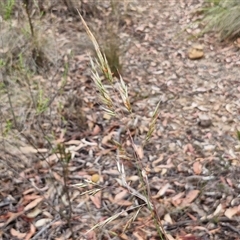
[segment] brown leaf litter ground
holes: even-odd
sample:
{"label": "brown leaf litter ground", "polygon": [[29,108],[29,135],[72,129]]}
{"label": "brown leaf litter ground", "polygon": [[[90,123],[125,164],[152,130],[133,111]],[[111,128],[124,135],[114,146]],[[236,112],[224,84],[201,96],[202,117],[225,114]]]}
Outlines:
{"label": "brown leaf litter ground", "polygon": [[[161,99],[160,113],[152,139],[145,147],[142,158],[142,164],[149,169],[148,176],[153,201],[163,225],[170,239],[201,240],[214,239],[240,239],[240,167],[240,146],[235,133],[240,129],[240,104],[239,53],[233,43],[224,44],[219,42],[216,36],[208,34],[196,39],[190,37],[199,32],[199,25],[192,23],[197,17],[191,12],[202,5],[202,1],[193,0],[185,1],[131,1],[129,15],[118,32],[126,52],[122,55],[123,77],[128,86],[133,108],[134,123],[129,123],[130,119],[109,119],[101,109],[90,75],[88,52],[89,44],[81,23],[77,17],[69,16],[65,13],[54,16],[59,19],[55,29],[63,59],[65,52],[73,50],[76,55],[71,59],[70,70],[65,89],[69,96],[62,113],[67,121],[67,125],[53,124],[58,137],[51,143],[63,142],[71,155],[71,160],[67,169],[59,160],[59,156],[51,152],[49,146],[37,146],[41,153],[37,153],[33,147],[25,144],[20,153],[13,149],[10,155],[3,154],[2,158],[13,159],[10,167],[5,165],[1,166],[0,213],[1,228],[0,235],[2,239],[73,239],[66,217],[70,197],[72,208],[72,215],[70,220],[76,239],[160,239],[149,210],[142,200],[133,196],[122,186],[115,160],[116,156],[116,146],[110,141],[121,128],[121,141],[128,157],[124,162],[126,177],[130,185],[139,192],[143,192],[144,188],[139,178],[139,173],[129,138],[126,132],[125,124],[131,124],[130,132],[136,144],[143,140],[154,109]],[[188,49],[195,43],[202,44],[204,48],[204,57],[194,61],[188,58]],[[66,195],[62,169],[68,170],[70,195]],[[113,216],[117,216],[108,223],[86,234],[93,226]],[[85,19],[102,28],[102,18]],[[89,184],[86,180],[91,180],[97,184]],[[20,157],[25,160],[19,162]]]}

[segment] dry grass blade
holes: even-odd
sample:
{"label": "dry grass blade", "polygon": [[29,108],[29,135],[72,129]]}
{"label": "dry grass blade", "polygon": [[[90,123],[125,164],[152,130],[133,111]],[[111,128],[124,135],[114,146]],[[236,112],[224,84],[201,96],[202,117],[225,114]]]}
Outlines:
{"label": "dry grass blade", "polygon": [[151,210],[153,209],[153,205],[150,200],[150,199],[146,197],[140,193],[130,186],[129,185],[126,180],[126,178],[124,166],[122,163],[120,163],[119,155],[117,153],[117,166],[118,170],[121,175],[122,185],[128,189],[131,194],[139,198],[140,199],[142,199]]}
{"label": "dry grass blade", "polygon": [[91,58],[90,59],[92,67],[95,70],[92,70],[92,78],[94,82],[96,87],[100,94],[100,97],[104,105],[106,105],[110,108],[114,107],[113,106],[113,104],[109,93],[103,84],[99,75],[96,69],[95,68],[94,64]]}
{"label": "dry grass blade", "polygon": [[118,89],[121,97],[124,104],[124,105],[129,113],[133,112],[132,111],[132,109],[128,95],[128,90],[126,85],[123,80],[121,76],[120,77],[120,85],[119,83],[120,87]]}
{"label": "dry grass blade", "polygon": [[116,214],[108,218],[102,222],[99,223],[95,225],[89,230],[85,233],[87,234],[92,231],[96,229],[97,228],[103,227],[105,225],[109,223],[118,218],[121,214],[125,212],[126,211],[122,211],[122,212]]}
{"label": "dry grass blade", "polygon": [[112,74],[105,55],[101,52],[99,45],[96,39],[85,22],[80,13],[79,14],[79,15],[82,21],[86,31],[88,35],[94,46],[97,55],[98,61],[97,59],[95,63],[91,57],[90,56],[90,60],[92,71],[92,78],[99,93],[101,101],[106,107],[103,107],[103,110],[107,112],[110,116],[115,116],[115,112],[113,108],[113,102],[108,91],[102,82],[101,78],[98,73],[98,69],[97,69],[96,65],[100,68],[105,77],[112,83],[113,81],[113,76]]}
{"label": "dry grass blade", "polygon": [[[99,223],[95,225],[89,230],[84,234],[87,234],[92,231],[96,229],[97,228],[103,227],[105,225],[113,221],[119,217],[120,215],[129,211],[134,211],[132,210],[138,209],[137,213],[138,215],[139,211],[144,205],[138,205],[140,206],[132,207],[126,210],[122,210],[122,211],[108,218],[102,222]],[[137,215],[135,214],[134,216],[136,217]]]}
{"label": "dry grass blade", "polygon": [[98,60],[97,64],[98,63],[102,72],[105,76],[110,82],[113,82],[113,78],[112,73],[107,60],[106,56],[103,54],[102,53],[99,45],[96,39],[87,25],[85,21],[78,10],[77,10],[81,19],[82,22],[89,37],[94,46],[97,56]]}
{"label": "dry grass blade", "polygon": [[161,100],[160,100],[155,108],[154,112],[153,113],[149,127],[149,129],[146,136],[145,143],[148,142],[151,137],[153,132],[154,132],[155,128],[155,126],[157,119],[159,115],[159,106],[161,102]]}

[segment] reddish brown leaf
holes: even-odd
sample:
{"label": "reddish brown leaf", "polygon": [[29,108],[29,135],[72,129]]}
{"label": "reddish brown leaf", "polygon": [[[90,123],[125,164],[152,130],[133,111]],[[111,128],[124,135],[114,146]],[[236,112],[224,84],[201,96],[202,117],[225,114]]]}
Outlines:
{"label": "reddish brown leaf", "polygon": [[194,173],[197,175],[201,174],[202,170],[202,165],[199,161],[195,161],[197,162],[194,162],[193,167]]}
{"label": "reddish brown leaf", "polygon": [[33,201],[26,206],[24,207],[24,211],[27,211],[35,207],[41,202],[42,202],[44,198],[43,197],[39,197]]}
{"label": "reddish brown leaf", "polygon": [[100,209],[101,207],[101,191],[100,191],[95,194],[90,196],[90,198],[93,203],[96,207],[96,208]]}
{"label": "reddish brown leaf", "polygon": [[24,240],[30,240],[34,234],[35,234],[36,230],[35,226],[32,224],[30,224],[30,229],[26,236]]}
{"label": "reddish brown leaf", "polygon": [[200,191],[198,190],[192,190],[188,192],[186,196],[183,200],[181,204],[181,206],[186,206],[193,201],[195,200],[198,195]]}
{"label": "reddish brown leaf", "polygon": [[25,239],[26,233],[22,233],[18,231],[13,228],[12,229],[11,227],[10,232],[12,236],[17,238],[20,239]]}

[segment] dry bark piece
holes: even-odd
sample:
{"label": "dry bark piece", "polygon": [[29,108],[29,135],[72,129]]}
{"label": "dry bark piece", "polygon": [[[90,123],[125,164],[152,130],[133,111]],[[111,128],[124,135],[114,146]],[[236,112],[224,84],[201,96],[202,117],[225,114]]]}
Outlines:
{"label": "dry bark piece", "polygon": [[188,55],[189,59],[193,60],[202,58],[204,55],[203,49],[203,45],[197,44],[193,45],[192,45],[188,52]]}

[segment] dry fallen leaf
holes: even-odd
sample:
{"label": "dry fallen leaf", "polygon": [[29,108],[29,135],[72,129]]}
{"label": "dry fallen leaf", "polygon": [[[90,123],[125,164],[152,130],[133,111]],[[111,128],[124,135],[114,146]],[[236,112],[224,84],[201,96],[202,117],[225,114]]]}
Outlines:
{"label": "dry fallen leaf", "polygon": [[155,198],[158,198],[164,195],[171,185],[168,183],[166,184],[160,189],[156,195],[152,196],[153,200]]}
{"label": "dry fallen leaf", "polygon": [[134,182],[139,180],[140,178],[140,177],[136,175],[133,175],[129,177],[128,176],[127,181],[133,181]]}
{"label": "dry fallen leaf", "polygon": [[20,239],[24,239],[26,235],[26,233],[22,233],[18,231],[13,228],[12,229],[11,227],[10,232],[12,236],[17,238]]}
{"label": "dry fallen leaf", "polygon": [[35,222],[34,226],[37,228],[39,228],[47,224],[53,220],[50,218],[43,218]]}
{"label": "dry fallen leaf", "polygon": [[36,230],[35,226],[32,224],[30,224],[30,230],[25,237],[25,239],[23,240],[30,240],[33,235],[35,234]]}
{"label": "dry fallen leaf", "polygon": [[124,197],[128,195],[128,190],[125,189],[123,190],[117,194],[116,194],[114,198],[114,202],[118,202],[118,201],[123,199]]}
{"label": "dry fallen leaf", "polygon": [[201,174],[202,170],[202,164],[198,161],[196,161],[193,165],[193,169],[195,174],[197,175]]}
{"label": "dry fallen leaf", "polygon": [[35,207],[42,201],[43,201],[44,198],[42,197],[40,197],[36,199],[30,203],[28,205],[24,207],[24,211],[27,211]]}
{"label": "dry fallen leaf", "polygon": [[30,218],[34,218],[40,214],[41,212],[42,214],[42,210],[38,208],[36,208],[26,214],[27,217]]}
{"label": "dry fallen leaf", "polygon": [[143,149],[141,145],[134,144],[134,149],[137,154],[139,158],[139,159],[143,159],[144,155]]}
{"label": "dry fallen leaf", "polygon": [[52,172],[54,173],[52,173],[56,181],[57,181],[62,184],[64,184],[64,180],[63,179],[59,174],[54,171]]}
{"label": "dry fallen leaf", "polygon": [[135,232],[137,231],[133,232],[133,236],[134,236],[136,240],[145,240],[146,239],[144,236],[144,238],[141,236],[143,233],[139,231],[140,232]]}
{"label": "dry fallen leaf", "polygon": [[114,203],[120,206],[132,206],[133,204],[133,202],[132,201],[124,200],[119,200]]}
{"label": "dry fallen leaf", "polygon": [[95,194],[90,196],[90,198],[93,203],[96,207],[96,208],[100,209],[101,207],[101,195],[102,197],[101,191],[99,191]]}
{"label": "dry fallen leaf", "polygon": [[102,140],[102,144],[105,145],[112,139],[112,136],[116,133],[114,132],[110,132],[108,135],[104,136]]}
{"label": "dry fallen leaf", "polygon": [[175,240],[177,239],[171,236],[173,235],[168,234],[166,234],[168,240]]}
{"label": "dry fallen leaf", "polygon": [[101,129],[99,125],[95,125],[94,130],[93,128],[92,135],[94,136],[98,135],[101,131]]}
{"label": "dry fallen leaf", "polygon": [[192,190],[188,192],[186,196],[182,201],[181,206],[186,206],[192,202],[196,199],[200,191],[198,190]]}
{"label": "dry fallen leaf", "polygon": [[185,145],[183,149],[183,152],[186,153],[188,152],[193,153],[195,152],[194,147],[193,148],[192,144],[189,143]]}
{"label": "dry fallen leaf", "polygon": [[220,214],[220,213],[223,209],[223,205],[221,204],[219,204],[213,214],[213,216],[216,216]]}
{"label": "dry fallen leaf", "polygon": [[22,197],[21,204],[25,205],[31,201],[39,198],[40,196],[37,194],[33,194],[29,195],[25,195],[23,198]]}
{"label": "dry fallen leaf", "polygon": [[233,187],[233,183],[231,179],[227,178],[226,179],[226,180],[229,186],[232,187]]}
{"label": "dry fallen leaf", "polygon": [[169,213],[168,213],[164,215],[164,219],[167,223],[172,224],[173,224],[173,221]]}
{"label": "dry fallen leaf", "polygon": [[25,212],[21,211],[16,213],[9,212],[5,215],[7,215],[7,217],[9,217],[7,221],[6,221],[4,225],[5,227],[10,223],[20,216]]}
{"label": "dry fallen leaf", "polygon": [[240,206],[235,206],[237,207],[234,207],[226,209],[225,213],[223,214],[230,219],[232,219],[233,216],[239,213],[240,213]]}
{"label": "dry fallen leaf", "polygon": [[182,197],[183,197],[185,193],[183,192],[181,192],[175,195],[175,196],[171,198],[171,203],[175,206],[179,206],[180,205],[182,201]]}
{"label": "dry fallen leaf", "polygon": [[121,240],[129,240],[129,238],[125,233],[121,233],[119,236]]}
{"label": "dry fallen leaf", "polygon": [[44,153],[48,152],[48,149],[43,148],[45,149],[39,149],[35,148],[32,146],[27,146],[25,147],[20,147],[21,152],[25,154],[34,153]]}
{"label": "dry fallen leaf", "polygon": [[185,235],[187,236],[182,236],[176,240],[201,240],[201,239],[195,236],[191,235]]}

